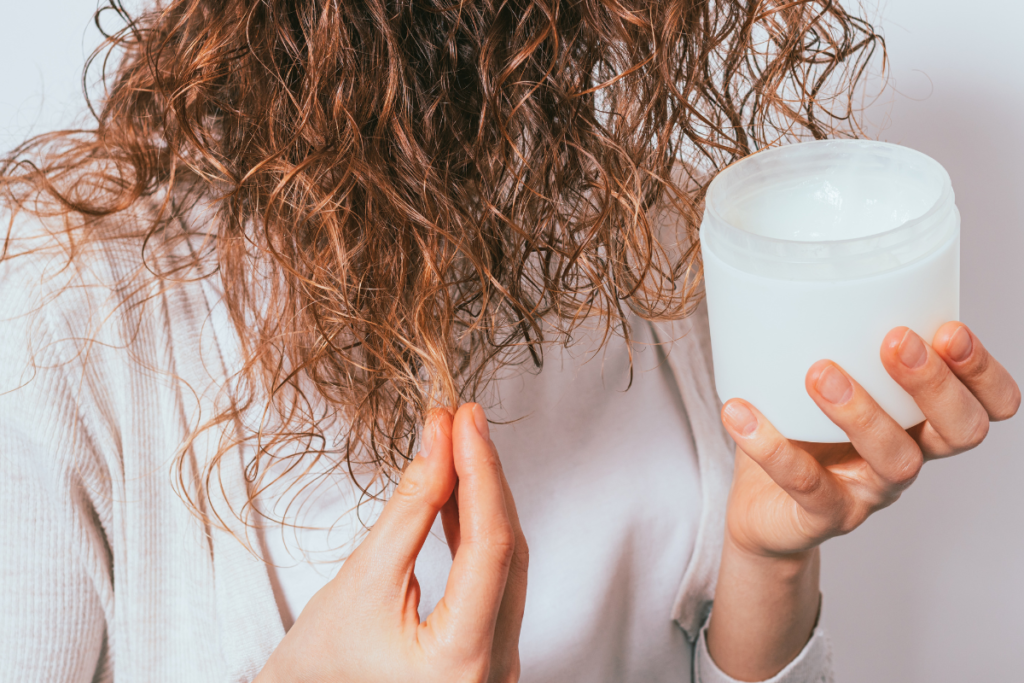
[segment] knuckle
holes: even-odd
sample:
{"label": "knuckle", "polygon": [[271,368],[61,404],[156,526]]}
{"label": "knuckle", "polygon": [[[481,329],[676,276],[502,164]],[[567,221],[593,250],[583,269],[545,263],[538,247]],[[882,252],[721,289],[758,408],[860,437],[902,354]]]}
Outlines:
{"label": "knuckle", "polygon": [[878,411],[872,406],[862,406],[851,412],[848,418],[847,425],[848,430],[858,434],[866,434],[874,432],[877,428],[878,416]]}
{"label": "knuckle", "polygon": [[814,494],[821,488],[822,480],[818,473],[809,467],[800,467],[794,474],[790,482],[790,487],[792,491],[803,496],[809,496]]}
{"label": "knuckle", "polygon": [[951,384],[959,384],[960,380],[956,377],[944,362],[937,362],[923,382],[923,388],[930,393],[936,394],[940,394],[949,389]]}
{"label": "knuckle", "polygon": [[990,417],[993,421],[999,421],[1006,420],[1014,416],[1017,412],[1021,403],[1021,393],[1018,386],[1013,385],[1008,397],[993,411]]}
{"label": "knuckle", "polygon": [[392,500],[396,500],[400,506],[421,506],[425,504],[439,509],[446,501],[441,499],[443,492],[439,491],[440,487],[432,486],[427,472],[417,467],[410,467],[403,475],[392,496]]}
{"label": "knuckle", "polygon": [[846,535],[852,532],[862,524],[865,518],[862,514],[848,514],[850,513],[841,516],[836,527],[838,535]]}
{"label": "knuckle", "polygon": [[857,528],[875,511],[885,507],[885,504],[876,502],[867,503],[862,501],[854,504],[844,510],[839,516],[838,523],[836,524],[837,536],[845,536],[850,532]]}
{"label": "knuckle", "polygon": [[909,486],[915,481],[924,463],[923,453],[919,449],[915,449],[914,451],[904,457],[899,459],[894,469],[889,478],[892,483],[902,488]]}
{"label": "knuckle", "polygon": [[991,361],[991,357],[986,351],[985,353],[975,353],[976,358],[969,362],[967,367],[962,370],[964,377],[969,380],[975,380],[979,379],[988,373],[992,366]]}
{"label": "knuckle", "polygon": [[404,473],[392,497],[401,501],[413,501],[421,499],[425,495],[426,485],[426,481],[421,477],[417,471],[410,469]]}
{"label": "knuckle", "polygon": [[987,414],[979,410],[966,426],[957,446],[965,450],[973,448],[982,443],[987,436],[990,426],[990,421]]}
{"label": "knuckle", "polygon": [[760,455],[759,460],[765,467],[775,467],[781,465],[785,459],[788,443],[782,439],[775,439],[764,445]]}
{"label": "knuckle", "polygon": [[529,567],[529,557],[530,553],[528,545],[524,537],[520,536],[516,541],[511,569],[519,573],[526,574]]}
{"label": "knuckle", "polygon": [[898,501],[906,487],[896,486],[879,492],[875,499],[871,502],[863,519],[866,520],[868,516],[888,507]]}
{"label": "knuckle", "polygon": [[510,524],[501,524],[488,535],[487,545],[496,558],[506,566],[510,565],[515,553],[516,539]]}
{"label": "knuckle", "polygon": [[838,496],[822,515],[824,528],[821,535],[825,537],[833,537],[847,534],[859,525],[857,506],[843,496]]}

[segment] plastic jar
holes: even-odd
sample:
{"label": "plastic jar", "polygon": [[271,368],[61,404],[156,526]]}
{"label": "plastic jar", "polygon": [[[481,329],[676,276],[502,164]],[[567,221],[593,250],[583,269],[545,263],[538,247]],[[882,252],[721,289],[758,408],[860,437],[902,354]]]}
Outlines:
{"label": "plastic jar", "polygon": [[722,402],[738,396],[753,404],[789,439],[822,442],[848,442],[846,435],[823,414],[805,391],[805,373],[820,358],[833,359],[863,386],[885,411],[906,429],[925,418],[913,400],[886,372],[880,360],[880,346],[889,329],[902,325],[911,328],[929,343],[942,323],[959,317],[959,249],[960,219],[949,177],[941,165],[926,155],[898,145],[861,140],[827,140],[778,147],[746,157],[722,171],[709,186],[700,233],[716,386]]}

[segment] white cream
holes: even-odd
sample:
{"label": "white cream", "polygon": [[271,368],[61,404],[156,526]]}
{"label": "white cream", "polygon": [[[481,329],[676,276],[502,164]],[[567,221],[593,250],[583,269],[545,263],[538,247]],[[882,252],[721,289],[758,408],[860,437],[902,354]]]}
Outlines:
{"label": "white cream", "polygon": [[890,230],[924,214],[939,197],[938,189],[904,182],[893,169],[865,176],[851,168],[835,168],[825,173],[793,182],[771,185],[740,200],[724,209],[723,217],[735,226],[754,234],[780,239],[802,241],[826,241],[864,237]]}
{"label": "white cream", "polygon": [[924,419],[914,401],[889,377],[879,359],[880,344],[888,330],[904,324],[930,341],[940,325],[959,316],[959,218],[946,172],[927,156],[899,146],[865,141],[825,141],[781,147],[749,157],[722,172],[709,189],[701,236],[717,390],[722,401],[741,396],[756,406],[790,439],[826,442],[847,441],[845,434],[823,415],[807,394],[803,381],[814,361],[828,357],[841,365],[905,428]]}

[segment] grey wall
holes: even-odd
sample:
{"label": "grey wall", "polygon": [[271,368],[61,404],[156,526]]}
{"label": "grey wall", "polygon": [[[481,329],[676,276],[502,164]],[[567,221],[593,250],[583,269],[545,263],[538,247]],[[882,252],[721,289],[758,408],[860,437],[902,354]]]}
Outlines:
{"label": "grey wall", "polygon": [[82,108],[80,77],[86,56],[102,39],[101,33],[90,23],[96,0],[47,0],[43,2],[19,2],[4,0],[0,5],[0,150],[7,151],[30,134],[70,125]]}
{"label": "grey wall", "polygon": [[[1024,637],[1024,466],[1024,417],[993,427],[988,441],[974,452],[928,466],[903,499],[850,536],[829,542],[824,549],[824,621],[832,635],[839,683],[928,683],[1024,681],[1020,642]],[[1017,377],[1024,380],[1024,315],[1024,232],[1024,139],[1018,129],[1024,121],[1024,63],[1017,49],[1024,5],[1010,0],[977,0],[967,4],[945,0],[894,0],[877,12],[888,42],[895,92],[868,112],[879,138],[912,146],[937,158],[951,173],[963,219],[962,260],[962,317]],[[79,105],[79,73],[84,57],[100,37],[89,25],[93,0],[51,0],[35,3],[6,1],[0,13],[0,146],[6,150],[27,134],[71,121]]]}
{"label": "grey wall", "polygon": [[[986,443],[971,453],[929,464],[901,500],[849,536],[828,542],[824,548],[824,621],[832,635],[840,683],[934,683],[1024,681],[1024,495],[1024,416],[1003,424],[993,425]],[[1019,50],[1019,27],[1024,19],[1024,5],[1010,0],[979,0],[968,4],[946,0],[893,0],[882,11],[896,95],[869,112],[880,138],[910,146],[936,157],[950,172],[962,217],[962,317],[1019,381],[1024,380],[1024,164],[1024,140],[1018,130],[1024,119],[1024,61]]]}

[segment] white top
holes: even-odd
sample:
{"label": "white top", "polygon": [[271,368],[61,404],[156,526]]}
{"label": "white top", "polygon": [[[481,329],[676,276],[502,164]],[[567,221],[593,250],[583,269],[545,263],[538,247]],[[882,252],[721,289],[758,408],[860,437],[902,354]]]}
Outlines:
{"label": "white top", "polygon": [[[195,424],[211,416],[226,380],[223,357],[201,286],[187,282],[167,289],[139,268],[139,244],[81,250],[69,269],[57,250],[0,263],[0,608],[0,671],[17,681],[251,681],[285,633],[267,566],[225,530],[199,522],[181,502],[170,465]],[[676,325],[637,325],[638,339],[678,340],[666,347],[667,366],[653,347],[640,347],[634,389],[621,394],[624,347],[612,348],[585,364],[571,351],[562,365],[552,352],[543,373],[508,384],[501,411],[527,417],[516,426],[493,428],[531,545],[531,583],[521,642],[525,681],[659,681],[730,683],[713,665],[701,636],[716,577],[731,454],[719,424],[708,365],[706,319],[702,312]],[[245,501],[244,453],[226,456],[210,504],[232,533],[246,534],[227,511]],[[827,641],[819,628],[798,658],[771,683],[816,683],[830,679]],[[420,570],[425,610],[436,601],[448,554],[439,541],[425,552]],[[216,435],[206,432],[190,444],[189,458],[201,466],[216,449]],[[34,220],[19,219],[14,233],[53,242]],[[290,590],[295,608],[305,600]]]}
{"label": "white top", "polygon": [[[691,668],[691,649],[682,631],[669,619],[669,610],[693,549],[701,507],[699,472],[690,431],[672,373],[659,349],[650,345],[650,329],[640,323],[634,353],[634,383],[629,390],[628,348],[618,336],[601,355],[585,354],[587,338],[571,350],[550,349],[541,373],[499,382],[502,402],[489,411],[493,432],[531,551],[529,587],[520,645],[524,682],[602,681],[637,682],[679,681]],[[292,523],[319,530],[271,529],[266,534],[266,547],[291,617],[296,617],[311,597],[336,573],[343,550],[351,548],[352,532],[362,528],[352,512],[330,533],[325,531],[354,506],[359,492],[350,481],[329,481],[312,491],[295,487],[273,502],[271,513]],[[421,588],[420,614],[426,616],[442,595],[451,561],[439,519],[417,562],[416,572]],[[363,520],[371,523],[380,509],[362,511]]]}

